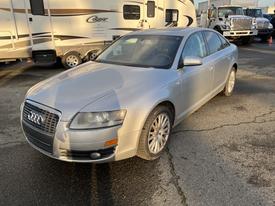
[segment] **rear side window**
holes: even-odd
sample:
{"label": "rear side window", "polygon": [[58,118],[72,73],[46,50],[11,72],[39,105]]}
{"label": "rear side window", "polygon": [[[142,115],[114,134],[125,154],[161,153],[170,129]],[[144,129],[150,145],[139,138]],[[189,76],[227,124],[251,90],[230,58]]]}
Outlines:
{"label": "rear side window", "polygon": [[208,46],[210,55],[215,53],[223,49],[223,46],[221,41],[219,37],[216,33],[210,31],[206,31],[205,33],[204,31],[206,41]]}
{"label": "rear side window", "polygon": [[44,4],[43,0],[30,0],[31,12],[34,15],[44,15],[45,13],[44,8]]}
{"label": "rear side window", "polygon": [[154,18],[155,16],[155,1],[148,1],[147,4],[147,17],[150,18]]}
{"label": "rear side window", "polygon": [[219,35],[219,37],[222,43],[222,47],[225,48],[230,46],[230,44],[223,36]]}
{"label": "rear side window", "polygon": [[133,20],[139,20],[140,18],[140,6],[136,5],[124,5],[123,8],[123,15],[124,19]]}
{"label": "rear side window", "polygon": [[182,60],[183,59],[187,56],[199,57],[202,58],[206,56],[207,54],[207,52],[205,42],[203,38],[203,36],[201,32],[197,32],[197,33],[191,35],[186,42],[185,45],[182,56]]}

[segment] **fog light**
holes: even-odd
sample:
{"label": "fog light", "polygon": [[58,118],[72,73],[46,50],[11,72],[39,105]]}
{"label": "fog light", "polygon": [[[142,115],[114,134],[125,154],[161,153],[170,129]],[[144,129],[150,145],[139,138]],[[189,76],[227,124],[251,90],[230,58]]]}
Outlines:
{"label": "fog light", "polygon": [[92,153],[90,155],[91,159],[99,159],[101,156],[101,154],[97,152]]}
{"label": "fog light", "polygon": [[113,146],[117,145],[118,141],[118,139],[116,138],[105,142],[104,146],[107,147]]}

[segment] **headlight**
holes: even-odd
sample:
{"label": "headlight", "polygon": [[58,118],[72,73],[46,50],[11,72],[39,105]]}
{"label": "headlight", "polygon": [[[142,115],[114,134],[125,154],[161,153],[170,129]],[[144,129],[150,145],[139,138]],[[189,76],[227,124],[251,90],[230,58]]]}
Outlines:
{"label": "headlight", "polygon": [[269,29],[273,29],[273,26],[270,22],[268,28]]}
{"label": "headlight", "polygon": [[226,30],[230,30],[231,29],[229,25],[222,25],[222,29]]}
{"label": "headlight", "polygon": [[126,114],[126,110],[117,110],[119,111],[101,112],[81,112],[76,115],[72,121],[70,125],[71,130],[72,129],[93,129],[109,127],[121,125],[123,122]]}
{"label": "headlight", "polygon": [[253,30],[257,29],[257,26],[256,25],[252,25],[251,29]]}

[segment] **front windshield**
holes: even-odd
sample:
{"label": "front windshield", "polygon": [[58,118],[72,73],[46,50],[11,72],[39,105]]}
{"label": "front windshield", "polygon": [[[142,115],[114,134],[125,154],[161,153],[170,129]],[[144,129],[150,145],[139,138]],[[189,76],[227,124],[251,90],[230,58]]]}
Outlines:
{"label": "front windshield", "polygon": [[183,37],[176,36],[154,35],[133,35],[129,36],[125,36],[118,40],[98,56],[98,57],[95,61],[97,62],[114,64],[130,66],[139,67],[150,67],[167,69],[171,67],[173,63],[179,47]]}
{"label": "front windshield", "polygon": [[263,17],[262,10],[260,9],[247,9],[247,12],[246,12],[248,16],[257,18],[258,17]]}
{"label": "front windshield", "polygon": [[226,15],[230,16],[231,15],[244,15],[243,8],[241,7],[221,7],[223,8],[219,8],[218,14],[219,12],[219,17],[225,17]]}

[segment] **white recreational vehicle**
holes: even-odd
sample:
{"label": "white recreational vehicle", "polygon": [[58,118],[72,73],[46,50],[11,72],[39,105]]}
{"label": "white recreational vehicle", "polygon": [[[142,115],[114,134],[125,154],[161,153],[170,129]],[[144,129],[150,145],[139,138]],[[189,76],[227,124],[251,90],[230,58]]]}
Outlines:
{"label": "white recreational vehicle", "polygon": [[64,65],[68,68],[76,66],[84,60],[92,59],[95,55],[114,40],[119,37],[131,31],[142,29],[166,27],[179,27],[196,26],[196,16],[194,4],[192,0],[155,0],[153,1],[141,0],[38,0],[0,0],[0,61],[9,61],[13,59],[26,58],[32,57],[35,62],[52,62],[56,60],[56,57],[61,57]]}

